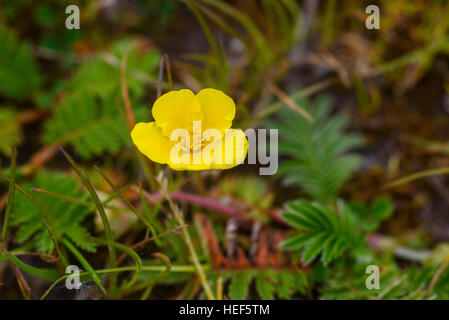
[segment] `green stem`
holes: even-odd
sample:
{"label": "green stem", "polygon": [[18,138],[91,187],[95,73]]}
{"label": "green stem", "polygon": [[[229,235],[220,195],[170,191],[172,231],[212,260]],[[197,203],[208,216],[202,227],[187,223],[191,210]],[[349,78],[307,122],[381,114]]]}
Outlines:
{"label": "green stem", "polygon": [[[112,268],[96,270],[95,271],[96,274],[103,274],[116,273],[128,271],[132,271],[136,270],[136,267],[130,266],[125,267]],[[169,272],[186,273],[192,273],[196,272],[196,266],[180,266],[172,266]],[[46,291],[41,297],[40,300],[43,300],[51,291],[55,287],[62,281],[66,279],[72,275],[68,274],[61,277],[54,282]],[[158,271],[162,272],[166,270],[166,266],[142,266],[142,271]],[[83,272],[78,275],[83,276],[89,275],[89,272]],[[204,266],[205,269],[210,266]]]}
{"label": "green stem", "polygon": [[[213,293],[210,287],[205,274],[195,250],[189,233],[187,228],[183,228],[182,231],[183,236],[191,256],[192,261],[196,268],[199,277],[207,296],[209,300],[214,300],[215,298]],[[168,202],[173,213],[175,217],[178,222],[182,226],[186,224],[183,217],[181,212],[180,212],[178,207],[175,205],[166,192],[165,192],[164,196]]]}
{"label": "green stem", "polygon": [[[104,227],[107,244],[110,260],[111,269],[117,266],[116,258],[116,253],[115,249],[113,245],[113,239],[112,234],[106,213],[98,196],[91,184],[89,180],[76,164],[72,157],[61,147],[60,149],[72,167],[76,172],[82,181],[89,193],[96,206],[101,218]],[[110,293],[114,294],[117,282],[116,274],[113,274],[110,278]]]}
{"label": "green stem", "polygon": [[76,248],[76,247],[71,244],[67,239],[62,239],[62,242],[77,259],[81,264],[87,271],[91,277],[105,295],[107,295],[106,291],[103,286],[102,287],[101,281],[96,274],[94,270],[88,262],[83,256]]}

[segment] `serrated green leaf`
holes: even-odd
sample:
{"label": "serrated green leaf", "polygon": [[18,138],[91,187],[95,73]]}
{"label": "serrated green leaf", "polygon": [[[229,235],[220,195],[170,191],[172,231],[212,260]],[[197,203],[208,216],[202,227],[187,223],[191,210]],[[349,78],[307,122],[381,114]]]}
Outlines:
{"label": "serrated green leaf", "polygon": [[250,283],[251,285],[252,277],[252,272],[249,270],[245,270],[236,273],[233,278],[230,287],[230,298],[233,300],[245,300],[248,294]]}
{"label": "serrated green leaf", "polygon": [[348,244],[356,241],[358,221],[354,214],[351,210],[350,206],[340,201],[338,204],[339,212],[335,213],[328,208],[318,203],[301,200],[290,203],[285,206],[288,212],[283,212],[282,216],[288,224],[299,229],[299,233],[285,240],[280,243],[281,248],[291,250],[299,251],[303,249],[303,262],[308,263],[315,259],[318,255],[322,254],[322,261],[327,264],[338,256],[350,246]]}
{"label": "serrated green leaf", "polygon": [[315,199],[324,202],[335,200],[341,187],[351,174],[360,165],[360,157],[348,152],[362,145],[362,139],[359,135],[346,133],[349,121],[347,117],[340,115],[331,115],[329,99],[318,99],[314,101],[302,101],[298,103],[311,114],[314,119],[313,125],[296,112],[286,107],[277,114],[277,119],[266,121],[264,126],[279,129],[279,153],[288,159],[280,163],[278,174],[282,177],[285,184],[290,185],[300,186]]}
{"label": "serrated green leaf", "polygon": [[2,65],[0,69],[0,94],[8,98],[26,98],[35,92],[39,87],[41,83],[41,77],[35,60],[28,45],[21,41],[19,42],[15,35],[0,24],[0,61],[2,61]]}
{"label": "serrated green leaf", "polygon": [[313,238],[307,245],[304,252],[303,257],[303,261],[305,264],[309,263],[315,258],[318,256],[325,246],[330,237],[329,234],[322,232],[318,233],[316,233]]}
{"label": "serrated green leaf", "polygon": [[275,280],[274,282],[276,274],[271,270],[264,270],[259,272],[256,276],[256,288],[258,293],[263,300],[274,300],[275,284],[274,286]]}
{"label": "serrated green leaf", "polygon": [[[51,220],[58,233],[61,237],[66,235],[75,242],[76,245],[83,249],[90,251],[95,251],[95,245],[92,241],[90,236],[86,230],[81,224],[89,212],[92,212],[92,208],[72,202],[68,202],[50,195],[35,191],[31,191],[39,204],[46,209]],[[53,248],[53,243],[51,237],[39,221],[41,214],[37,208],[23,195],[19,193],[15,195],[14,205],[14,209],[12,213],[12,221],[13,225],[18,227],[18,231],[14,240],[20,243],[31,240],[34,248],[39,252],[51,252]],[[88,200],[88,195],[85,191],[80,189],[80,186],[71,175],[65,173],[54,171],[52,172],[41,170],[36,175],[31,183],[24,183],[23,188],[29,190],[33,188],[37,188],[52,192],[61,193],[67,196],[83,200]]]}
{"label": "serrated green leaf", "polygon": [[305,246],[314,236],[315,235],[312,233],[307,233],[305,234],[298,234],[291,237],[285,240],[280,243],[281,248],[286,249],[294,250],[298,250]]}
{"label": "serrated green leaf", "polygon": [[294,289],[294,276],[291,272],[282,271],[278,273],[278,277],[277,294],[281,299],[290,299],[293,293]]}

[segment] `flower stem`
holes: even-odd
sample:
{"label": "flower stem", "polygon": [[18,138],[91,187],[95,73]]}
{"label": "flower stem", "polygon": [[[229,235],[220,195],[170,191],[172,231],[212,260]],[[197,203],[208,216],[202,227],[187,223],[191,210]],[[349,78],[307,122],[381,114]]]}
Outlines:
{"label": "flower stem", "polygon": [[[192,261],[195,267],[203,287],[209,300],[215,300],[214,295],[210,287],[203,269],[201,265],[192,242],[190,235],[187,228],[182,228],[182,233],[187,246],[191,256]],[[175,205],[166,192],[164,192],[164,198],[167,200],[174,215],[180,226],[182,226],[186,224],[183,217],[182,213],[179,208]]]}

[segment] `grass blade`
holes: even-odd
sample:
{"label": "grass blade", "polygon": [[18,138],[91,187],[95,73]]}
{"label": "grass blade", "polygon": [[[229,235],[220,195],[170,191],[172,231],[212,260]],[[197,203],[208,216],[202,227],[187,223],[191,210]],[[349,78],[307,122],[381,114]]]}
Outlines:
{"label": "grass blade", "polygon": [[118,194],[120,197],[130,209],[133,213],[135,213],[138,218],[141,219],[148,228],[152,229],[151,225],[145,218],[131,203],[120,191],[106,175],[100,170],[98,166],[94,165],[95,168],[106,181],[109,184],[116,194]]}
{"label": "grass blade", "polygon": [[136,268],[135,273],[132,279],[122,287],[120,291],[129,289],[138,279],[140,274],[142,270],[143,263],[139,255],[132,249],[122,244],[115,242],[113,244],[114,248],[115,247],[119,250],[120,250],[126,253],[133,259],[136,264]]}
{"label": "grass blade", "polygon": [[60,277],[60,275],[56,269],[53,269],[39,268],[29,265],[23,262],[18,258],[14,255],[8,252],[5,252],[9,260],[22,270],[32,275],[46,280],[53,281],[54,281]]}
{"label": "grass blade", "polygon": [[8,200],[5,212],[5,214],[1,236],[2,245],[2,249],[5,250],[7,249],[7,233],[11,214],[13,206],[15,190],[15,179],[16,159],[17,151],[16,147],[12,148],[10,176],[11,176],[9,183]]}
{"label": "grass blade", "polygon": [[[87,189],[91,196],[91,197],[95,204],[100,215],[105,232],[106,238],[108,244],[108,248],[110,260],[110,264],[113,269],[116,265],[116,254],[115,249],[113,245],[113,240],[111,231],[107,216],[100,200],[98,196],[87,177],[76,164],[72,157],[61,147],[60,149],[61,151],[80,178],[82,182]],[[114,292],[116,285],[116,276],[117,275],[113,274],[110,279],[110,285],[112,289],[111,291]]]}
{"label": "grass blade", "polygon": [[88,262],[78,250],[75,246],[70,243],[71,242],[66,239],[62,239],[62,242],[65,246],[77,259],[86,270],[88,272],[92,279],[98,286],[105,295],[107,294],[106,291],[103,286],[102,287],[101,281],[97,275],[94,270]]}

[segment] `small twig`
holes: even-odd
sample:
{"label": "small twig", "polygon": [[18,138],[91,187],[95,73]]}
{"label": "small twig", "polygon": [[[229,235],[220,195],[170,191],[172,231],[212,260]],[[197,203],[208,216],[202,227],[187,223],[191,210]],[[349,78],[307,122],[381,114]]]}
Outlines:
{"label": "small twig", "polygon": [[315,122],[314,121],[312,117],[305,109],[300,106],[292,99],[280,89],[271,81],[267,81],[268,87],[273,93],[275,95],[286,105],[301,115],[307,120],[311,123]]}
{"label": "small twig", "polygon": [[168,81],[169,90],[172,90],[173,86],[172,76],[170,63],[169,58],[167,54],[164,54],[163,58],[165,63],[166,72]]}
{"label": "small twig", "polygon": [[19,286],[21,292],[25,300],[31,300],[32,298],[32,291],[28,283],[24,277],[20,270],[12,261],[8,259],[16,277],[17,282]]}
{"label": "small twig", "polygon": [[161,57],[159,67],[158,77],[157,90],[157,94],[156,99],[157,99],[161,96],[162,92],[163,71],[164,69],[164,57]]}
{"label": "small twig", "polygon": [[436,283],[441,275],[449,265],[449,259],[447,259],[438,269],[432,278],[429,286],[427,292],[427,298],[429,298],[433,290]]}
{"label": "small twig", "polygon": [[33,173],[40,168],[49,160],[55,155],[58,150],[60,146],[60,142],[56,142],[52,144],[44,147],[32,155],[29,161],[22,167],[22,171],[24,175],[28,175]]}
{"label": "small twig", "polygon": [[121,90],[122,95],[125,107],[127,117],[128,121],[128,126],[131,131],[134,126],[135,124],[135,116],[134,116],[129,96],[129,93],[127,83],[127,63],[130,51],[131,51],[132,47],[125,51],[125,52],[122,58],[120,66]]}

